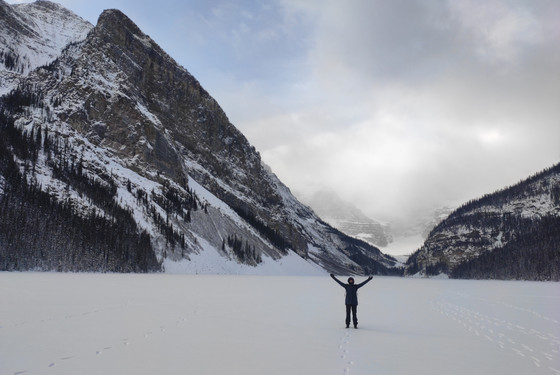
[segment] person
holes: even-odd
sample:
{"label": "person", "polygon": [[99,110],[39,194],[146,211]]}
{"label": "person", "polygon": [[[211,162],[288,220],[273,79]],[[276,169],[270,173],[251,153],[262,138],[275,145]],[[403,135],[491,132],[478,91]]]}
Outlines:
{"label": "person", "polygon": [[357,313],[358,298],[357,297],[357,290],[363,286],[370,281],[374,277],[369,276],[367,280],[359,284],[355,284],[353,277],[348,278],[348,284],[346,284],[337,279],[333,274],[330,274],[331,277],[346,290],[345,304],[346,306],[346,328],[349,328],[350,322],[350,314],[352,311],[352,317],[354,328],[357,328],[358,324]]}

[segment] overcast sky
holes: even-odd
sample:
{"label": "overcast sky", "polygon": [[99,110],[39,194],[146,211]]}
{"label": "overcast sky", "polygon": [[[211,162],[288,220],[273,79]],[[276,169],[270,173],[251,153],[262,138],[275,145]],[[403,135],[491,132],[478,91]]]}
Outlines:
{"label": "overcast sky", "polygon": [[260,152],[265,163],[296,193],[304,194],[327,187],[375,218],[408,217],[418,210],[449,205],[454,206],[510,185],[560,161],[560,1],[552,0],[463,0],[435,1],[315,0],[238,1],[178,0],[141,1],[137,0],[62,0],[58,2],[94,24],[104,8],[119,8],[200,81],[226,112],[231,122],[239,128]]}

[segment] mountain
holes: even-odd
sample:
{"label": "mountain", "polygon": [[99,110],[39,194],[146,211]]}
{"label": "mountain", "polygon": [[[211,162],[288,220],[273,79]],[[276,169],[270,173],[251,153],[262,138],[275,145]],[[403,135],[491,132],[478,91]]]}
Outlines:
{"label": "mountain", "polygon": [[410,255],[421,247],[424,242],[433,228],[449,215],[453,210],[448,207],[440,207],[431,209],[419,210],[411,213],[405,218],[395,218],[387,224],[387,229],[392,239],[388,246],[383,248],[384,252],[395,256],[404,264]]}
{"label": "mountain", "polygon": [[517,184],[470,202],[457,209],[433,229],[422,247],[409,258],[406,267],[406,274],[436,275],[443,273],[455,278],[514,279],[537,280],[560,280],[560,163]]}
{"label": "mountain", "polygon": [[311,193],[298,195],[302,201],[310,206],[323,220],[344,233],[367,242],[375,246],[382,248],[385,253],[390,254],[404,264],[411,253],[420,248],[432,229],[450,214],[453,210],[447,207],[434,208],[430,210],[418,211],[404,219],[394,219],[382,223],[369,217],[351,203],[342,199],[333,191],[326,189],[321,189]]}
{"label": "mountain", "polygon": [[6,94],[17,85],[18,79],[38,67],[47,64],[58,57],[67,44],[84,39],[93,26],[88,22],[77,16],[68,10],[57,4],[46,1],[38,1],[33,3],[10,5],[0,0],[0,54],[0,95]]}
{"label": "mountain", "polygon": [[367,242],[375,246],[383,247],[388,245],[392,240],[390,234],[387,233],[387,226],[377,221],[370,218],[349,202],[343,200],[335,192],[323,189],[315,192],[306,197],[302,198],[304,202],[310,206],[323,220],[344,233]]}
{"label": "mountain", "polygon": [[[244,270],[274,263],[288,274],[292,263],[312,271],[320,268],[333,273],[374,274],[398,274],[394,260],[369,244],[349,237],[320,220],[313,211],[298,201],[281,181],[264,166],[257,151],[228,119],[218,104],[191,74],[177,63],[119,10],[106,10],[100,16],[96,26],[89,29],[80,18],[47,1],[40,1],[28,6],[38,10],[23,17],[21,6],[9,6],[1,0],[3,24],[18,22],[17,27],[2,30],[2,39],[11,41],[10,51],[39,51],[31,61],[46,63],[33,69],[20,69],[18,65],[4,63],[4,73],[19,74],[13,89],[0,98],[0,180],[0,270],[72,270],[134,272],[157,271],[183,265],[191,272],[200,272],[193,260],[204,263],[205,272],[233,272],[231,264],[245,266]],[[69,42],[54,60],[50,60],[52,50],[44,40],[23,36],[39,34],[46,24]]]}

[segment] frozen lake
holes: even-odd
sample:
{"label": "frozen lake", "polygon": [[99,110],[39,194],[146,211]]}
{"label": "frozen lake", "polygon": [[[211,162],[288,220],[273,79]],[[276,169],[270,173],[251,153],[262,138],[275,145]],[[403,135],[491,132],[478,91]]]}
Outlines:
{"label": "frozen lake", "polygon": [[281,374],[415,374],[560,374],[560,283],[435,280],[376,277],[359,291],[359,329],[344,329],[344,290],[327,276],[300,277],[95,274],[17,273],[0,273],[0,374],[242,374],[246,375]]}

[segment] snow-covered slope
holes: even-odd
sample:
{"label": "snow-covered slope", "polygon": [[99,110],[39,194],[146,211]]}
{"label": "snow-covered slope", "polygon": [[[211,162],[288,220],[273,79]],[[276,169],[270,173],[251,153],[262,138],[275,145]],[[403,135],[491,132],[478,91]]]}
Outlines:
{"label": "snow-covered slope", "polygon": [[[274,261],[284,265],[285,273],[298,273],[310,264],[309,273],[316,273],[316,265],[331,272],[358,273],[399,273],[390,269],[396,263],[374,247],[345,235],[323,222],[307,207],[299,202],[274,174],[264,167],[259,154],[230,122],[217,103],[188,71],[179,65],[119,10],[106,10],[83,41],[68,44],[54,62],[30,71],[15,90],[0,100],[4,110],[5,160],[3,187],[6,203],[21,199],[23,208],[40,219],[21,223],[27,230],[41,232],[50,251],[46,251],[31,236],[24,236],[20,244],[0,239],[0,263],[4,269],[38,268],[43,269],[136,270],[138,258],[144,271],[155,267],[144,237],[149,235],[151,250],[161,267],[199,272],[193,267],[176,267],[169,262],[183,263],[196,259],[208,273],[209,262],[199,260],[219,255],[223,260],[259,268]],[[34,201],[46,200],[62,218],[66,209],[89,223],[86,227],[100,225],[109,238],[120,231],[130,237],[125,242],[113,237],[108,244],[99,238],[99,231],[90,232],[72,221],[68,236],[56,220],[49,220],[48,211],[28,203],[30,195]],[[57,225],[58,239],[50,238],[45,230],[51,221]],[[85,237],[71,247],[59,238],[75,239]],[[213,272],[221,273],[225,269],[238,270],[220,263]],[[26,184],[21,194],[15,186],[23,179]],[[298,263],[280,261],[295,256],[302,260]],[[99,254],[94,252],[100,240],[105,249]],[[11,231],[9,214],[5,214],[4,222]],[[9,203],[7,207],[17,213],[17,204]],[[53,22],[59,28],[74,23]],[[107,222],[116,227],[114,232],[107,230]],[[61,254],[60,242],[70,254]],[[140,252],[133,243],[143,244]]]}

